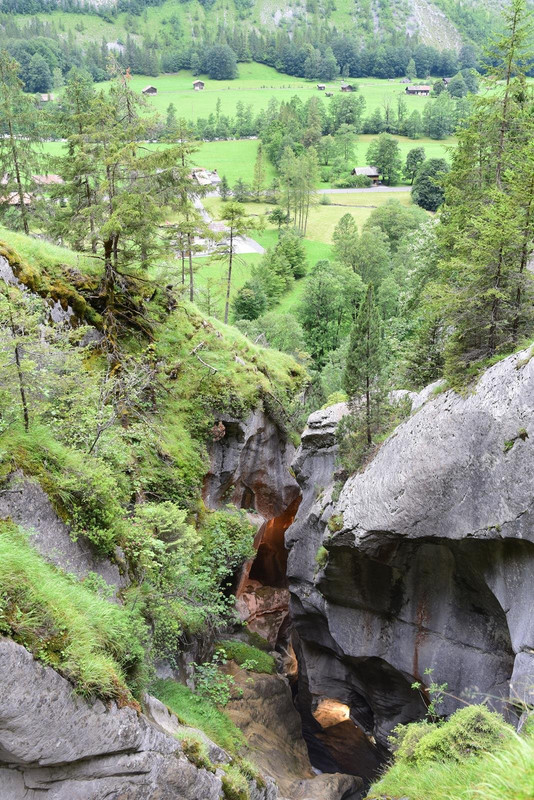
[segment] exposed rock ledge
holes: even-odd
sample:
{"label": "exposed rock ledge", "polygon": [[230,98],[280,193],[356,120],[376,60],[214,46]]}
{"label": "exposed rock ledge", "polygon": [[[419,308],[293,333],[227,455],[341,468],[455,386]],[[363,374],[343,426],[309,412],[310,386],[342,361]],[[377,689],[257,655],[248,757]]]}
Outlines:
{"label": "exposed rock ledge", "polygon": [[[129,708],[105,707],[99,700],[91,705],[73,694],[72,685],[51,669],[41,665],[22,647],[2,637],[0,646],[0,800],[149,800],[219,800],[223,797],[220,775],[196,767],[183,754],[180,743],[172,734],[182,726],[155,698],[147,706],[153,720]],[[277,787],[269,780],[266,788],[258,789],[251,784],[252,800],[277,800]],[[210,756],[221,762],[227,760],[225,752],[209,741]]]}
{"label": "exposed rock ledge", "polygon": [[[433,669],[433,679],[447,683],[453,696],[469,690],[500,698],[510,693],[524,695],[534,686],[534,618],[531,612],[534,580],[534,361],[529,350],[507,358],[486,371],[472,392],[462,396],[449,391],[429,397],[389,438],[364,470],[348,479],[336,504],[331,497],[336,450],[335,427],[347,408],[341,404],[311,416],[293,466],[304,496],[295,521],[286,534],[292,613],[300,644],[300,698],[307,698],[310,712],[328,697],[348,706],[351,718],[365,731],[370,742],[384,745],[393,725],[420,717],[426,709],[422,698],[410,686],[416,680],[428,681],[424,669]],[[327,566],[320,568],[315,557],[320,545],[328,550]],[[457,702],[448,697],[443,711],[450,712]],[[335,514],[336,520],[331,533],[326,522]]]}

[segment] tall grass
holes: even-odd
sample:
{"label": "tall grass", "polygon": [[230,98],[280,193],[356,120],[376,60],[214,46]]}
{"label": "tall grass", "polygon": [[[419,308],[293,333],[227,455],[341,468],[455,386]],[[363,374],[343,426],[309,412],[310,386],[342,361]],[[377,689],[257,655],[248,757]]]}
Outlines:
{"label": "tall grass", "polygon": [[220,710],[208,700],[195,694],[187,687],[173,680],[160,680],[155,681],[150,688],[152,693],[175,713],[182,724],[200,729],[212,740],[231,754],[235,755],[245,743],[243,734],[224,712]]}
{"label": "tall grass", "polygon": [[73,683],[79,693],[87,697],[94,696],[117,700],[122,703],[131,702],[134,694],[139,696],[143,683],[144,649],[142,643],[144,629],[141,621],[121,606],[108,602],[73,577],[65,574],[46,562],[28,543],[24,534],[10,522],[0,522],[0,633],[9,636],[32,652],[38,660],[56,669]]}

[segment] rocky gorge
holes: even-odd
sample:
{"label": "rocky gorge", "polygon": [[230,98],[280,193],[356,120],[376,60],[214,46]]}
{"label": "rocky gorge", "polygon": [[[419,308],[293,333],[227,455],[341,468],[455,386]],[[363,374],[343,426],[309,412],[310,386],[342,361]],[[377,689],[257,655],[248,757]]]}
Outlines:
{"label": "rocky gorge", "polygon": [[[252,683],[240,669],[233,670],[244,697],[231,701],[228,713],[245,733],[264,784],[249,783],[252,800],[357,800],[388,755],[388,736],[397,724],[423,718],[429,700],[428,685],[433,678],[448,685],[443,713],[450,714],[465,699],[490,697],[498,708],[510,697],[530,698],[534,681],[534,627],[530,613],[534,560],[531,459],[534,363],[528,350],[505,359],[488,369],[465,396],[437,387],[411,397],[412,413],[386,440],[368,464],[341,486],[337,478],[337,425],[349,409],[343,403],[312,413],[296,451],[270,416],[258,409],[244,420],[224,415],[215,420],[209,468],[204,482],[204,503],[214,509],[230,502],[246,510],[257,526],[256,553],[234,580],[240,617],[278,652],[279,669],[289,676],[258,676]],[[130,708],[89,703],[73,695],[69,683],[50,668],[38,664],[24,648],[2,638],[0,679],[3,701],[0,711],[0,800],[133,798],[175,798],[206,800],[224,797],[221,766],[229,760],[228,754],[208,741],[213,772],[191,763],[175,735],[183,726],[161,703],[146,696],[141,714]],[[1,496],[0,514],[34,530],[34,544],[44,556],[72,572],[98,571],[109,584],[122,585],[125,576],[73,542],[39,487],[20,474],[11,476],[10,492]]]}

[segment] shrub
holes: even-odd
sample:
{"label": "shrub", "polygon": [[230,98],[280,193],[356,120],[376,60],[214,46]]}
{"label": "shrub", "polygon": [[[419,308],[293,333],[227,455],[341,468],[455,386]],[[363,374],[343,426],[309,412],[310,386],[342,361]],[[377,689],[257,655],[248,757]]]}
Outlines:
{"label": "shrub", "polygon": [[462,761],[471,756],[492,751],[497,745],[502,744],[511,736],[512,728],[506,723],[501,715],[491,711],[485,705],[470,705],[455,712],[447,722],[431,724],[424,722],[414,723],[396,728],[397,738],[396,761],[405,761],[419,763],[435,760]]}
{"label": "shrub", "polygon": [[222,784],[224,797],[228,800],[250,800],[250,794],[247,779],[241,772],[237,765],[231,764],[223,767],[225,773],[222,777]]}
{"label": "shrub", "polygon": [[326,565],[328,561],[328,551],[324,546],[320,546],[318,549],[315,557],[315,561],[319,569],[323,569]]}
{"label": "shrub", "polygon": [[212,772],[216,771],[209,757],[206,745],[200,736],[190,732],[185,733],[179,732],[175,736],[181,743],[182,749],[188,760],[200,769],[205,769]]}

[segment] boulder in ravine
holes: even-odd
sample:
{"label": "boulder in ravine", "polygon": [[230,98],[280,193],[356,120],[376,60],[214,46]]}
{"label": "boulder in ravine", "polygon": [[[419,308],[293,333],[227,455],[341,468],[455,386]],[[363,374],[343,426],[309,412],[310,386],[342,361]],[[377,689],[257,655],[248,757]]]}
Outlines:
{"label": "boulder in ravine", "polygon": [[298,694],[311,706],[330,699],[346,705],[349,717],[377,747],[384,746],[394,725],[423,717],[429,697],[411,687],[415,681],[446,683],[449,691],[440,710],[449,714],[459,704],[455,697],[478,700],[488,697],[499,707],[509,695],[532,698],[534,683],[534,618],[531,612],[534,575],[534,365],[531,349],[509,357],[490,367],[464,395],[438,387],[415,398],[412,414],[385,441],[369,463],[347,481],[336,500],[333,485],[336,455],[335,425],[348,408],[339,406],[312,415],[293,465],[304,496],[294,523],[286,533],[286,543],[291,549],[288,564],[293,621],[297,633],[301,681]]}

